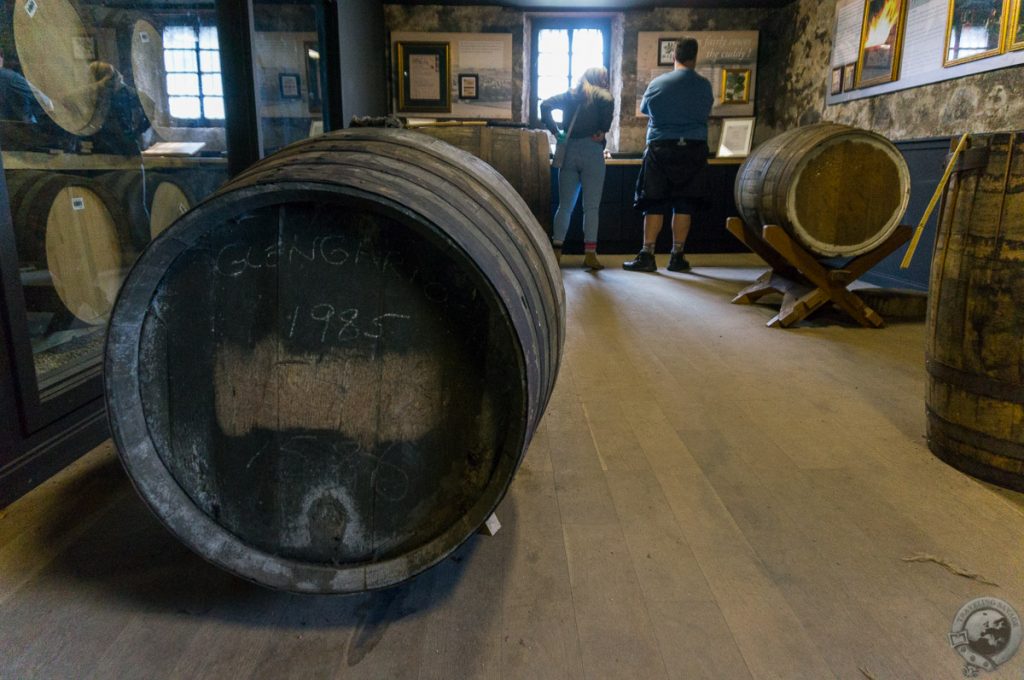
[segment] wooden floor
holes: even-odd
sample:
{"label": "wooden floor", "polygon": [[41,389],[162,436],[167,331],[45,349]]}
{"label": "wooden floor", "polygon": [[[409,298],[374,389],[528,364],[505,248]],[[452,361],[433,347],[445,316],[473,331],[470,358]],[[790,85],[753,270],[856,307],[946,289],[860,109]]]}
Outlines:
{"label": "wooden floor", "polygon": [[[761,271],[743,258],[697,257],[691,274],[635,274],[615,268],[588,274],[570,257],[563,266],[569,305],[566,356],[551,407],[498,515],[504,527],[495,538],[475,537],[437,568],[391,591],[350,597],[300,596],[271,592],[230,577],[188,552],[167,534],[139,501],[107,444],[0,514],[0,678],[594,678],[849,678],[958,679],[962,665],[946,640],[953,617],[966,600],[986,595],[1002,598],[1024,613],[1024,515],[1019,496],[996,491],[934,460],[924,444],[923,323],[893,323],[879,331],[852,327],[835,314],[790,330],[766,329],[772,306],[730,306],[730,297]],[[958,576],[937,563],[904,560],[928,554],[999,585]],[[1024,649],[1006,667],[984,677],[1019,679],[1024,671]]]}

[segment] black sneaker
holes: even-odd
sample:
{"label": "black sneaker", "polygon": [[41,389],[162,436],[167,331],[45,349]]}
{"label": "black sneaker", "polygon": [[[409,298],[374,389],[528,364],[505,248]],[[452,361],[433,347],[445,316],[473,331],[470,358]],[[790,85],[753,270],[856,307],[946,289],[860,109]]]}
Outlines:
{"label": "black sneaker", "polygon": [[646,250],[642,250],[638,254],[635,259],[623,263],[622,268],[629,271],[654,272],[657,268],[654,255]]}
{"label": "black sneaker", "polygon": [[674,272],[685,272],[691,270],[691,265],[685,258],[682,253],[672,253],[667,268],[668,270]]}

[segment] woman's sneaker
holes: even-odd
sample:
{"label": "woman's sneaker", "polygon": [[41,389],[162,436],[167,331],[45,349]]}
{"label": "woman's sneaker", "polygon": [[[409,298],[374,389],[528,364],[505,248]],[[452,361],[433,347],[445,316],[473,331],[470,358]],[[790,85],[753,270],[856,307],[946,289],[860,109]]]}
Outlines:
{"label": "woman's sneaker", "polygon": [[685,272],[691,270],[691,265],[685,258],[682,253],[672,253],[667,268],[668,270],[674,272]]}
{"label": "woman's sneaker", "polygon": [[585,252],[584,263],[584,267],[594,270],[600,270],[604,269],[604,265],[600,263],[595,252]]}
{"label": "woman's sneaker", "polygon": [[657,268],[654,255],[646,250],[641,250],[633,260],[622,263],[622,268],[629,271],[654,272]]}

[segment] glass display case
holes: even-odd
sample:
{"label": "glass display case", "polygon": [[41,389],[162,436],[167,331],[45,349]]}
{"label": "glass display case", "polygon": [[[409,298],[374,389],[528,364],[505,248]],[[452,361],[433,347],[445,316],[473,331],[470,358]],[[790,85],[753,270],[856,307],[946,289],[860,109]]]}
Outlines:
{"label": "glass display case", "polygon": [[[178,6],[163,1],[111,2],[104,0],[12,0],[3,4],[0,19],[0,144],[3,181],[0,187],[0,267],[3,307],[0,328],[0,358],[8,374],[0,385],[0,406],[6,419],[16,409],[16,423],[0,427],[0,507],[3,503],[4,475],[43,433],[54,431],[84,409],[102,421],[101,361],[108,318],[124,277],[141,251],[181,215],[226,181],[232,156],[247,156],[234,170],[288,144],[323,131],[325,91],[324,2],[192,2]],[[254,98],[248,105],[259,127],[255,146],[238,155],[227,137],[237,111],[230,76],[239,71],[252,75]],[[233,34],[223,50],[221,29],[240,7],[252,30]],[[240,39],[248,48],[236,54],[232,48]]]}

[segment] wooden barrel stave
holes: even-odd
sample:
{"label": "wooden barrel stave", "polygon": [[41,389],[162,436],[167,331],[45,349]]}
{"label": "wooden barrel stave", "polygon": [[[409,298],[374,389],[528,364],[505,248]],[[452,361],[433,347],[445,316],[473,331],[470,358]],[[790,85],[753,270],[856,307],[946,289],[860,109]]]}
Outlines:
{"label": "wooden barrel stave", "polygon": [[928,376],[927,405],[929,447],[939,458],[972,475],[1000,485],[1024,491],[1024,312],[1019,302],[1024,298],[1024,131],[1012,134],[981,135],[970,138],[973,146],[987,146],[990,154],[985,169],[956,174],[946,199],[936,241],[935,258],[932,265],[926,351]]}
{"label": "wooden barrel stave", "polygon": [[102,324],[106,322],[128,263],[126,250],[125,219],[116,202],[102,186],[85,177],[31,171],[10,173],[10,195],[20,261],[50,272],[58,296],[69,311],[80,320],[90,324]]}
{"label": "wooden barrel stave", "polygon": [[[181,539],[216,564],[268,586],[305,591],[342,592],[388,586],[434,564],[470,535],[500,500],[548,399],[557,367],[564,321],[558,309],[563,297],[551,261],[534,259],[544,236],[522,203],[492,169],[439,142],[401,130],[328,135],[329,145],[301,143],[250,169],[176,223],[143,254],[123,288],[111,323],[106,376],[112,429],[126,465],[147,502]],[[367,306],[416,320],[413,328],[395,325],[341,342],[324,307],[311,319],[289,314],[296,305],[321,305],[326,294],[338,308]],[[381,370],[379,395],[366,391],[367,380],[348,382],[344,391],[333,389],[341,370],[355,373]],[[274,391],[243,389],[244,384],[268,375],[276,381]],[[258,511],[249,499],[275,499],[272,510]],[[404,478],[383,462],[407,471],[419,461],[426,467]],[[371,523],[360,510],[375,504],[380,509]],[[345,541],[330,542],[339,525],[346,527]],[[184,340],[173,328],[198,329]],[[330,270],[330,257],[344,263]],[[451,183],[434,176],[451,173]],[[241,291],[234,281],[251,281]]]}
{"label": "wooden barrel stave", "polygon": [[426,126],[416,130],[446,142],[472,154],[494,167],[517,191],[543,226],[550,227],[551,192],[550,149],[546,133],[537,130],[513,129],[480,125]]}
{"label": "wooden barrel stave", "polygon": [[909,173],[900,153],[885,138],[870,132],[832,123],[821,123],[788,131],[771,139],[757,148],[739,169],[735,190],[736,204],[744,221],[756,228],[768,224],[778,224],[811,252],[824,257],[850,257],[867,252],[878,246],[896,229],[909,201]]}
{"label": "wooden barrel stave", "polygon": [[106,118],[110,104],[110,88],[98,83],[90,65],[96,58],[87,54],[92,36],[91,32],[73,0],[57,0],[28,4],[26,0],[15,0],[13,10],[14,37],[20,63],[25,77],[37,90],[37,98],[44,111],[62,128],[75,135],[88,136],[100,130]]}
{"label": "wooden barrel stave", "polygon": [[142,250],[151,240],[196,203],[194,194],[189,185],[177,176],[154,172],[127,171],[110,173],[97,179],[121,205],[126,216],[131,243],[137,252]]}

